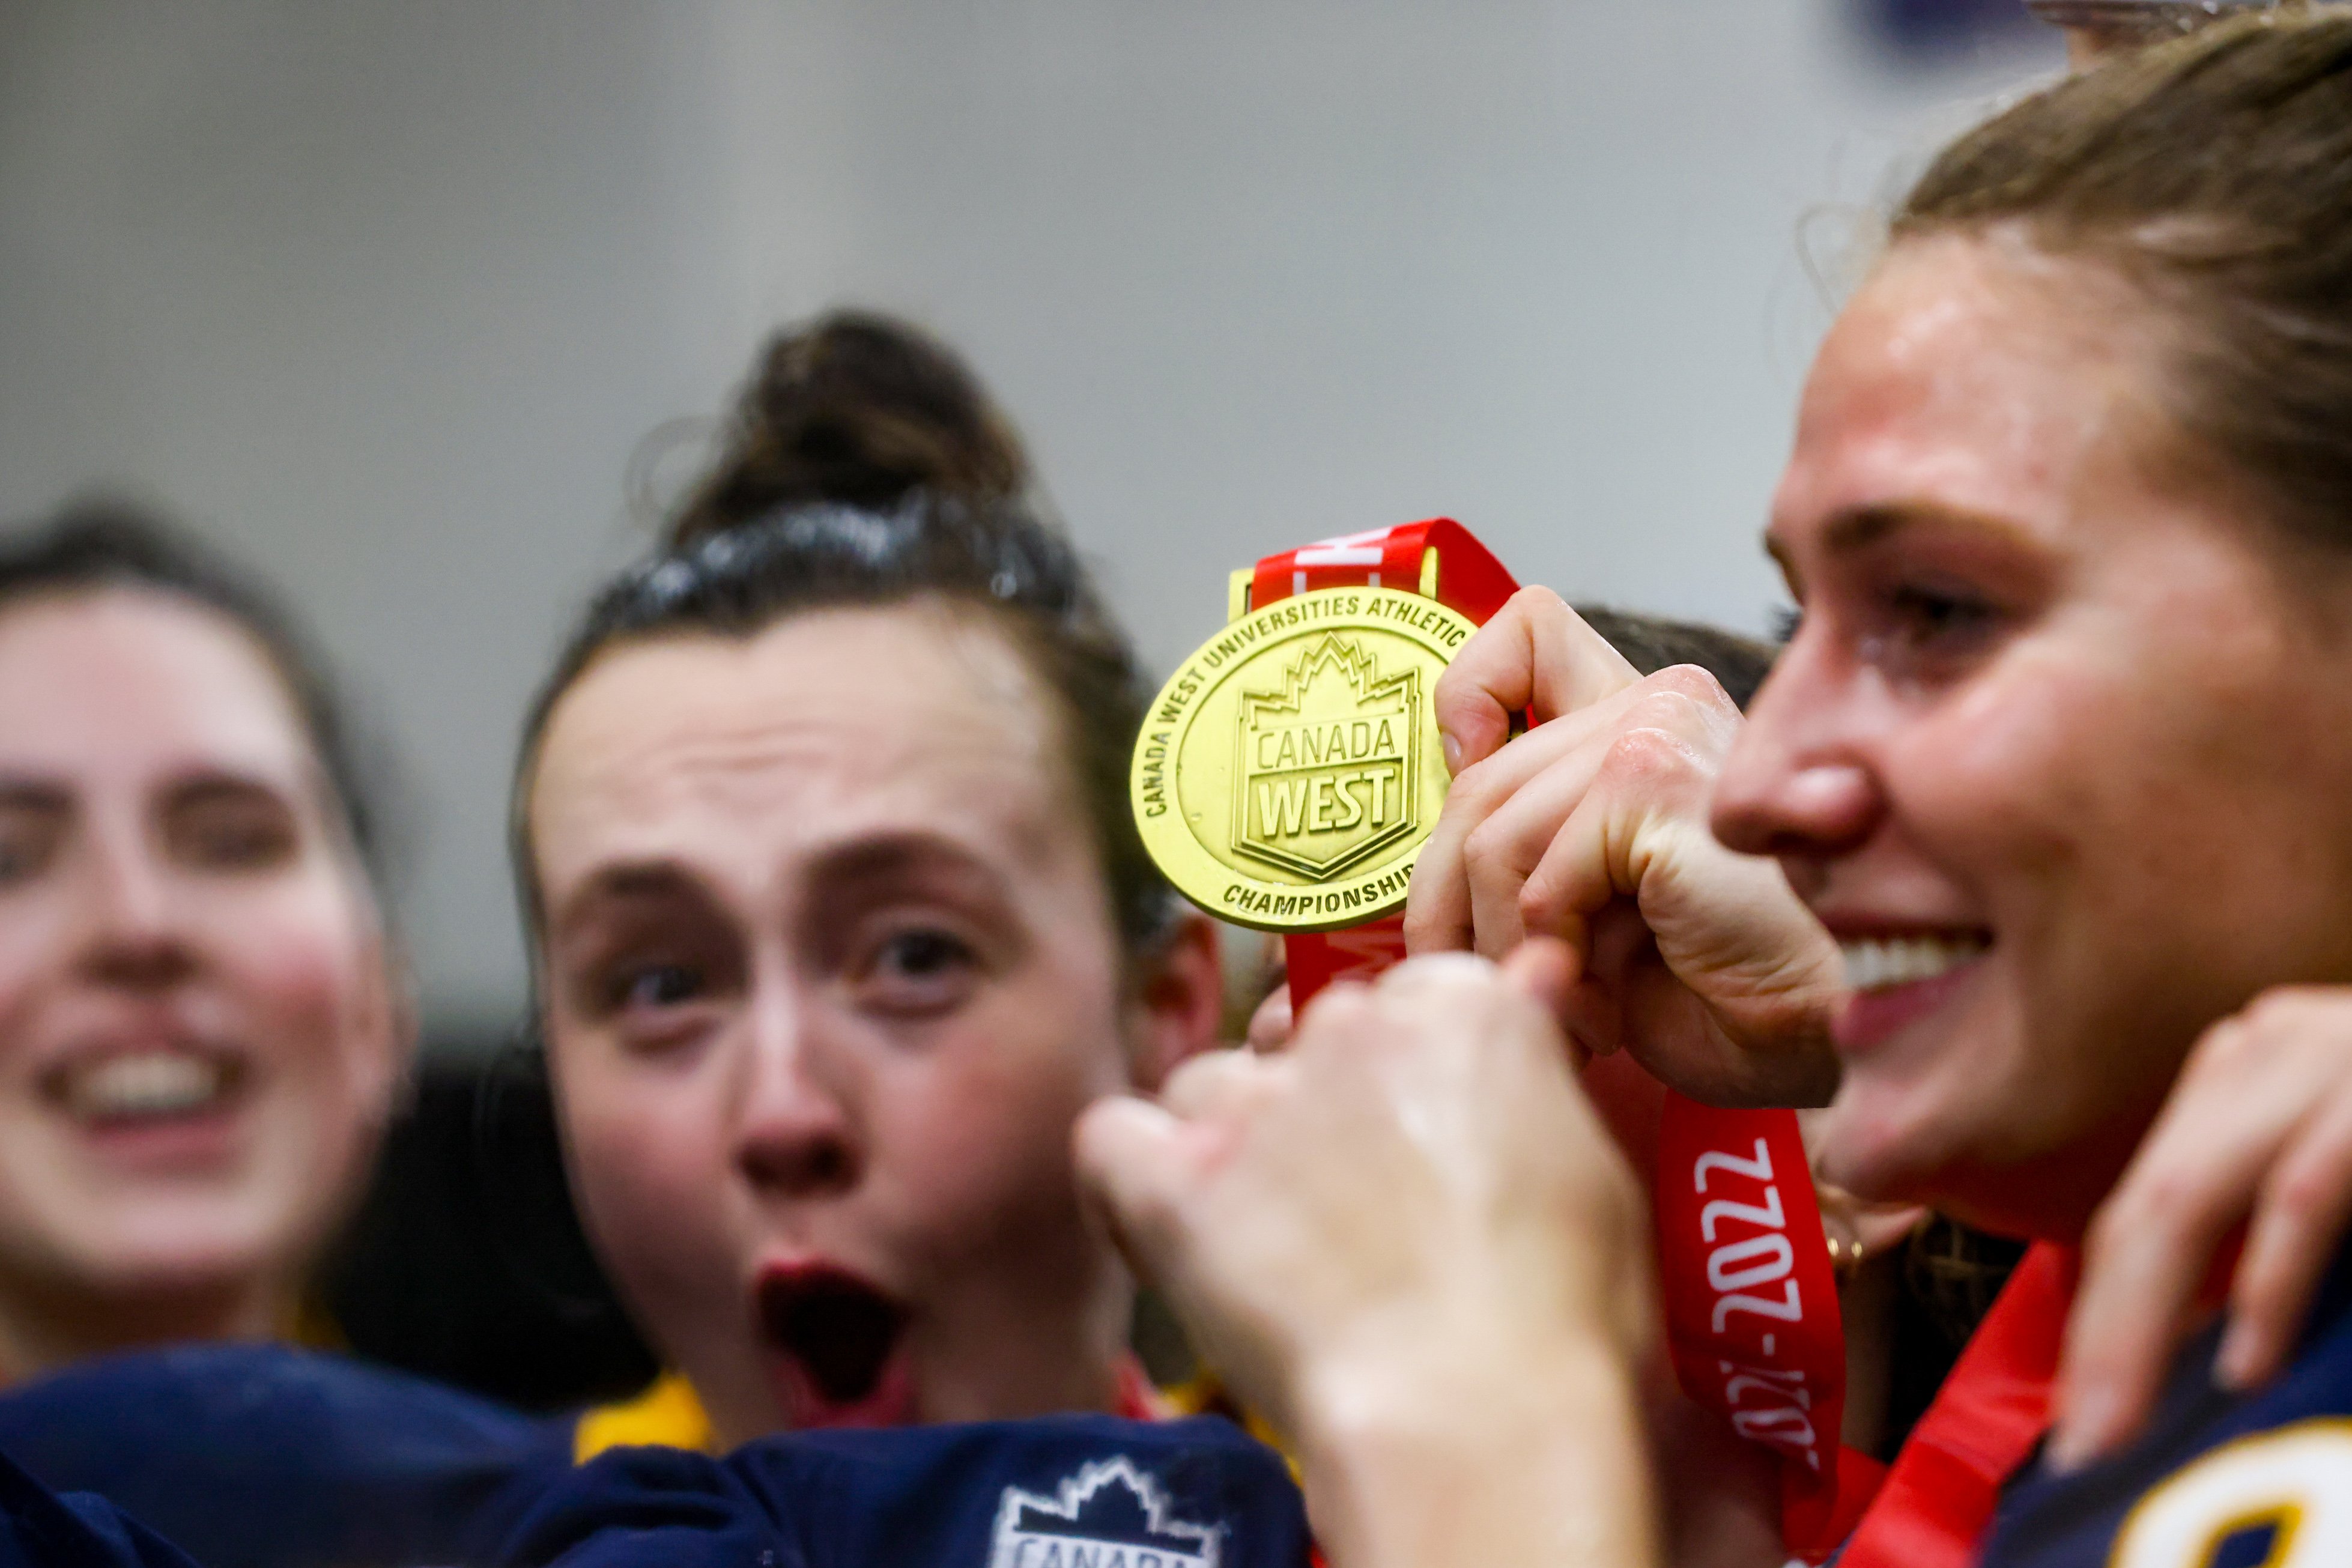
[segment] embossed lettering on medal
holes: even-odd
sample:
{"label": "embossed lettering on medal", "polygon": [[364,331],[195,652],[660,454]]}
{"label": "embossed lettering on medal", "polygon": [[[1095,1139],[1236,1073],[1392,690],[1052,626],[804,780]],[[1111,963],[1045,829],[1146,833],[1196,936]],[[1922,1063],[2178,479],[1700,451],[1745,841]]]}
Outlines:
{"label": "embossed lettering on medal", "polygon": [[1429,700],[1439,674],[1473,629],[1466,619],[1432,600],[1391,589],[1340,588],[1297,595],[1237,619],[1180,666],[1148,713],[1131,771],[1132,800],[1147,848],[1181,892],[1220,917],[1278,931],[1329,929],[1379,918],[1402,906],[1413,863],[1435,818],[1447,784]]}
{"label": "embossed lettering on medal", "polygon": [[1416,776],[1413,761],[1422,711],[1421,670],[1414,666],[1385,674],[1361,638],[1327,632],[1285,668],[1279,688],[1243,693],[1237,748],[1243,763],[1234,775],[1241,795],[1234,812],[1235,852],[1321,880],[1336,876],[1413,830]]}

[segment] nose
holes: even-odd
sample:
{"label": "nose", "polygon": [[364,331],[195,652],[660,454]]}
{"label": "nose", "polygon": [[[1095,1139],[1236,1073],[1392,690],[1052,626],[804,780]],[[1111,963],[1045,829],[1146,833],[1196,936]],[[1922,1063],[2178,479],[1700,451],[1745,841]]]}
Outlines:
{"label": "nose", "polygon": [[825,1039],[807,1007],[788,995],[761,998],[751,1013],[752,1038],[737,1111],[735,1159],[739,1169],[757,1190],[781,1197],[805,1198],[830,1196],[852,1189],[863,1175],[864,1155],[849,1101],[848,1064]]}
{"label": "nose", "polygon": [[177,909],[171,875],[140,826],[127,822],[92,834],[91,888],[79,965],[86,976],[102,984],[146,992],[165,989],[189,977],[197,968],[197,958]]}
{"label": "nose", "polygon": [[1885,816],[1885,801],[1864,741],[1868,733],[1867,693],[1857,688],[1862,678],[1843,673],[1811,647],[1801,631],[1758,694],[1716,789],[1712,827],[1718,840],[1733,850],[1779,858],[1801,890],[1804,877],[1827,862],[1854,851],[1873,835]]}

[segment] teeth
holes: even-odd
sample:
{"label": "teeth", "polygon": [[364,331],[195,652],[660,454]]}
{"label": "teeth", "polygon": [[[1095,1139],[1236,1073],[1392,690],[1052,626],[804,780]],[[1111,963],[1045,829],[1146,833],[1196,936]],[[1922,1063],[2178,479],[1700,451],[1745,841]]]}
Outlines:
{"label": "teeth", "polygon": [[218,1096],[224,1086],[224,1073],[219,1063],[181,1051],[115,1055],[76,1075],[68,1089],[68,1103],[76,1113],[93,1120],[171,1115],[201,1109]]}
{"label": "teeth", "polygon": [[1860,939],[1840,943],[1846,982],[1853,989],[1865,991],[1899,986],[1933,978],[1981,955],[1990,946],[1988,938],[1974,935]]}

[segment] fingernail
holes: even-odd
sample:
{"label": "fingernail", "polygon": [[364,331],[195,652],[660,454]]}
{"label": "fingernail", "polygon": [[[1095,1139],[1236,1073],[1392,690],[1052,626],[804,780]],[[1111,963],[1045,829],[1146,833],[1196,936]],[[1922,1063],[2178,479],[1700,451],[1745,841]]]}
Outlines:
{"label": "fingernail", "polygon": [[2095,1455],[2112,1419],[2116,1403],[2112,1395],[2104,1390],[2094,1390],[2070,1402],[2063,1420],[2053,1432],[2044,1449],[2045,1463],[2052,1471],[2063,1473],[2074,1469]]}
{"label": "fingernail", "polygon": [[1450,776],[1459,772],[1461,749],[1458,740],[1450,733],[1441,730],[1441,739],[1443,754]]}
{"label": "fingernail", "polygon": [[2249,1323],[2234,1320],[2225,1333],[2215,1357],[2213,1370],[2215,1382],[2225,1390],[2241,1391],[2253,1381],[2253,1366],[2259,1347],[2256,1335]]}

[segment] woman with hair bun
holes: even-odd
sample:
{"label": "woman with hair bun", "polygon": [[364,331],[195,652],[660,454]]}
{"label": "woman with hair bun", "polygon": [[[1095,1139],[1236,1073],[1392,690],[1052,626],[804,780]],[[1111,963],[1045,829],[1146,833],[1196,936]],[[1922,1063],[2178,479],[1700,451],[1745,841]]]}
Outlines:
{"label": "woman with hair bun", "polygon": [[640,1445],[716,1454],[776,1434],[1091,1412],[1156,1419],[1166,1413],[1128,1346],[1133,1283],[1079,1200],[1068,1141],[1079,1110],[1107,1092],[1150,1092],[1175,1063],[1212,1043],[1223,999],[1214,928],[1174,902],[1146,858],[1126,804],[1126,761],[1148,692],[1068,541],[1025,507],[1028,465],[1009,423],[946,349],[885,318],[839,314],[786,331],[766,349],[714,465],[657,547],[594,597],[529,715],[512,801],[512,837],[546,1070],[576,1208],[616,1291],[667,1370],[641,1397],[550,1424],[332,1358],[248,1355],[115,1364],[0,1402],[0,1445],[53,1487],[101,1490],[204,1559],[294,1564],[488,1560],[519,1512],[578,1463]]}
{"label": "woman with hair bun", "polygon": [[1129,653],[1065,539],[1022,507],[1028,466],[1009,424],[947,350],[882,318],[838,314],[779,338],[746,392],[718,469],[686,505],[658,552],[596,599],[529,721],[512,819],[550,1073],[582,1218],[619,1291],[674,1373],[642,1400],[583,1422],[583,1452],[633,1439],[729,1446],[773,1430],[1155,1406],[1126,1345],[1131,1299],[1124,1270],[1079,1211],[1066,1145],[1079,1107],[1115,1086],[1145,1089],[1213,1038],[1221,994],[1213,928],[1174,904],[1145,858],[1126,806],[1125,767],[1144,695]]}

